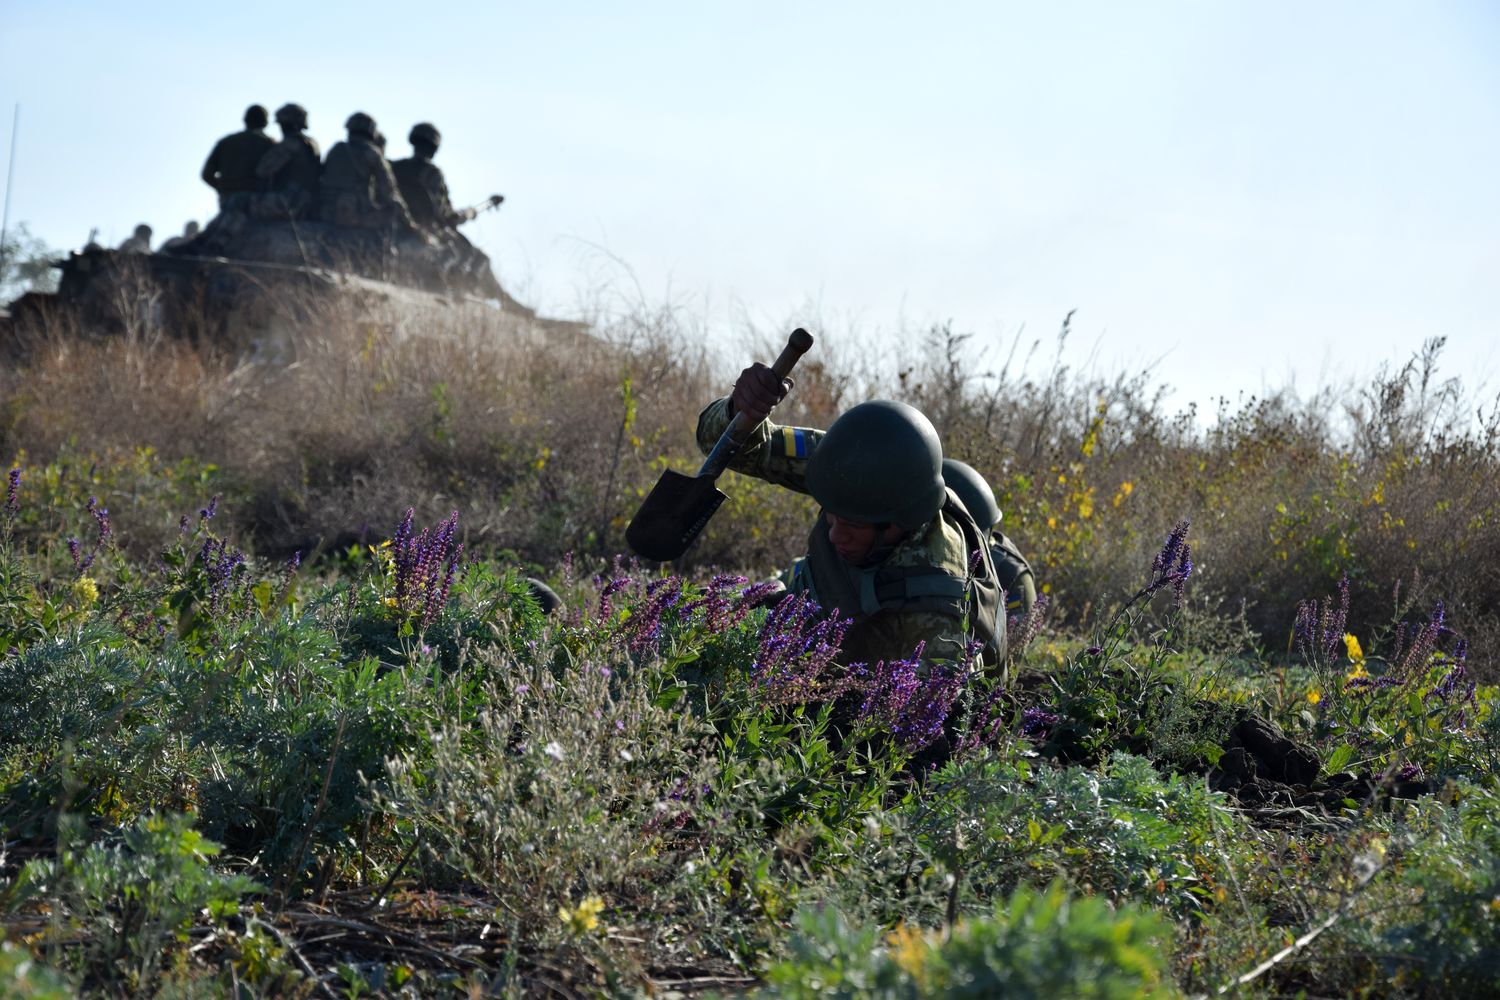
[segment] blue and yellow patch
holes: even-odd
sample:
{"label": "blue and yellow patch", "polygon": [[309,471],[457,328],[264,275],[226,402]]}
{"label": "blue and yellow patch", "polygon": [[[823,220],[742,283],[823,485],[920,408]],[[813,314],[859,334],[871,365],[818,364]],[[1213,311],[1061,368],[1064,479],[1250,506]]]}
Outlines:
{"label": "blue and yellow patch", "polygon": [[780,434],[782,442],[782,449],[785,456],[791,458],[805,458],[807,454],[807,436],[804,430],[799,428],[787,427],[780,430]]}

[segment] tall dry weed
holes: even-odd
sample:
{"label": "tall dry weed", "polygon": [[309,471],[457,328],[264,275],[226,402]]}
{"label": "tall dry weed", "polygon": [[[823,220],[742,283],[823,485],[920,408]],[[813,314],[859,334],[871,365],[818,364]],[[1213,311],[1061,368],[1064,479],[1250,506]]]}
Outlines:
{"label": "tall dry weed", "polygon": [[[60,322],[31,336],[24,359],[0,373],[0,450],[41,462],[66,447],[102,455],[150,446],[166,460],[190,457],[219,466],[242,538],[267,554],[338,549],[395,520],[408,505],[429,521],[460,509],[470,546],[506,550],[545,567],[568,551],[604,558],[624,550],[623,526],[663,469],[695,470],[694,417],[751,359],[773,357],[786,331],[751,327],[734,351],[713,351],[701,323],[686,309],[637,303],[586,330],[468,306],[291,297],[276,308],[297,330],[272,353],[278,363],[254,363],[227,345],[169,337],[143,320],[116,337],[88,337]],[[1271,649],[1283,648],[1293,606],[1350,574],[1362,619],[1388,612],[1393,584],[1419,578],[1477,638],[1500,637],[1500,423],[1437,373],[1440,340],[1357,391],[1259,397],[1208,415],[1172,409],[1151,370],[1099,374],[1077,361],[1066,322],[1056,339],[984,342],[944,325],[895,339],[896,348],[873,353],[857,325],[826,332],[796,372],[797,386],[777,420],[824,427],[852,403],[880,395],[907,400],[931,415],[950,454],[976,466],[994,485],[1005,516],[1002,526],[1031,558],[1061,620],[1085,621],[1107,612],[1175,521],[1193,518],[1202,591],[1219,606],[1240,608]],[[816,507],[805,498],[730,473],[722,485],[731,497],[687,560],[769,573],[802,552]]]}

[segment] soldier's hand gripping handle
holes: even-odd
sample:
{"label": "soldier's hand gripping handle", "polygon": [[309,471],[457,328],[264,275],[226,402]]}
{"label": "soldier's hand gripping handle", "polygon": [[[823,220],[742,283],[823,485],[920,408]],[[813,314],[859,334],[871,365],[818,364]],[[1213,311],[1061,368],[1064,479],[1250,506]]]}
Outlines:
{"label": "soldier's hand gripping handle", "polygon": [[732,421],[709,455],[698,475],[718,477],[749,435],[784,396],[789,385],[788,377],[799,359],[813,344],[813,337],[804,329],[799,327],[792,332],[785,347],[770,367],[757,363],[742,372],[730,401],[734,411]]}
{"label": "soldier's hand gripping handle", "polygon": [[781,402],[791,387],[789,372],[800,356],[811,346],[812,340],[805,330],[798,328],[792,335],[777,362],[770,367],[758,362],[743,370],[734,385],[729,402],[729,413],[738,421],[742,432],[738,436],[742,438],[770,414],[772,409]]}

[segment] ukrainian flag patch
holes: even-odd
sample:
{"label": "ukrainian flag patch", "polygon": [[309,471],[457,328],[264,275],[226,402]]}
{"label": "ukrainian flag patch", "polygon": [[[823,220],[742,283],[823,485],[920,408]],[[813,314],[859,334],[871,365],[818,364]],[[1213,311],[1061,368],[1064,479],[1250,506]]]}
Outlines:
{"label": "ukrainian flag patch", "polygon": [[807,450],[806,434],[802,428],[784,428],[780,431],[784,455],[790,458],[805,458]]}

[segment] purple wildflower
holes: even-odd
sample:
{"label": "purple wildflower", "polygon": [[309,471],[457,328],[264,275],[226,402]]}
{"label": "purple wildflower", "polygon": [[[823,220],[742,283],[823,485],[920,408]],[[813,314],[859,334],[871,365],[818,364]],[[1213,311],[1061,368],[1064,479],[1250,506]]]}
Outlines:
{"label": "purple wildflower", "polygon": [[1408,781],[1419,780],[1422,776],[1422,771],[1419,765],[1414,762],[1406,762],[1395,774],[1396,779],[1402,781]]}
{"label": "purple wildflower", "polygon": [[705,626],[710,632],[719,633],[740,624],[766,595],[776,590],[777,583],[767,582],[745,587],[746,577],[729,574],[720,574],[711,579],[703,596],[683,606],[683,615],[701,614]]}
{"label": "purple wildflower", "polygon": [[19,513],[19,490],[22,474],[21,468],[17,466],[9,469],[4,507],[7,521],[12,520]]}
{"label": "purple wildflower", "polygon": [[1100,656],[1103,652],[1103,648],[1098,645],[1091,645],[1084,650],[1084,655],[1091,658]]}
{"label": "purple wildflower", "polygon": [[1467,673],[1463,660],[1455,660],[1452,667],[1439,682],[1426,695],[1427,699],[1435,698],[1445,706],[1464,701],[1474,701],[1478,683],[1472,680],[1465,684]]}
{"label": "purple wildflower", "polygon": [[1347,625],[1350,597],[1349,579],[1347,573],[1341,575],[1338,587],[1338,604],[1331,598],[1324,598],[1321,603],[1315,600],[1301,601],[1297,606],[1294,633],[1295,646],[1299,654],[1310,662],[1334,660],[1342,646]]}
{"label": "purple wildflower", "polygon": [[[625,577],[616,577],[605,583],[600,592],[599,604],[595,617],[596,624],[608,624],[613,614],[613,596],[628,585],[630,581]],[[598,583],[602,578],[596,577],[594,582]]]}
{"label": "purple wildflower", "polygon": [[971,726],[968,734],[958,749],[958,754],[962,755],[977,749],[980,745],[993,742],[1004,731],[1005,723],[1004,713],[1005,691],[1003,687],[996,687],[973,715],[974,722]]}
{"label": "purple wildflower", "polygon": [[1011,659],[1019,658],[1026,648],[1041,631],[1050,603],[1050,597],[1044,594],[1038,596],[1036,602],[1028,612],[1008,619],[1008,652]]}
{"label": "purple wildflower", "polygon": [[1317,605],[1315,601],[1300,601],[1297,606],[1294,627],[1294,645],[1299,655],[1308,660],[1312,658],[1317,641]]}
{"label": "purple wildflower", "polygon": [[1137,597],[1147,597],[1170,585],[1174,592],[1174,607],[1180,607],[1185,597],[1185,585],[1194,568],[1187,536],[1190,528],[1191,520],[1185,519],[1178,522],[1169,533],[1162,548],[1153,560],[1151,581]]}
{"label": "purple wildflower", "polygon": [[[664,799],[658,800],[654,814],[644,825],[642,832],[648,834],[679,830],[691,819],[697,806],[700,793],[698,789],[692,787],[685,778],[677,781]],[[705,795],[710,791],[705,784],[700,792]]]}
{"label": "purple wildflower", "polygon": [[99,506],[96,498],[92,496],[88,500],[87,509],[96,521],[97,535],[95,549],[101,548],[107,542],[112,532],[108,510]]}
{"label": "purple wildflower", "polygon": [[837,684],[831,685],[825,673],[834,661],[851,620],[840,616],[836,611],[825,616],[820,607],[804,595],[793,595],[780,603],[768,616],[762,631],[756,657],[750,668],[751,677],[776,701],[808,701],[837,694]]}
{"label": "purple wildflower", "polygon": [[858,686],[864,689],[865,696],[857,714],[858,721],[888,730],[894,739],[911,753],[920,750],[942,734],[944,725],[955,702],[971,676],[968,662],[946,667],[923,664],[923,645],[919,644],[910,657],[900,660],[879,662],[872,668],[850,668]]}
{"label": "purple wildflower", "polygon": [[1050,732],[1051,727],[1056,725],[1060,720],[1058,713],[1051,712],[1040,706],[1034,706],[1025,710],[1022,717],[1021,730],[1022,735],[1032,739],[1045,739]]}
{"label": "purple wildflower", "polygon": [[399,611],[417,618],[423,630],[436,622],[446,605],[452,583],[462,559],[463,545],[456,542],[459,515],[456,510],[434,528],[424,530],[414,538],[412,534],[413,509],[408,508],[392,539],[392,556],[395,574],[394,597]]}
{"label": "purple wildflower", "polygon": [[1377,677],[1363,676],[1350,679],[1345,683],[1345,690],[1350,692],[1371,691],[1399,687],[1404,685],[1405,680],[1389,675],[1383,675]]}
{"label": "purple wildflower", "polygon": [[[1420,676],[1426,672],[1433,655],[1443,637],[1453,633],[1446,626],[1446,610],[1442,601],[1436,602],[1427,622],[1415,626],[1413,630],[1399,629],[1398,638],[1406,644],[1395,656],[1395,673],[1401,676]],[[1461,660],[1465,658],[1467,649],[1466,643],[1459,637],[1455,650],[1455,658]]]}
{"label": "purple wildflower", "polygon": [[223,599],[229,592],[236,581],[236,576],[246,563],[242,553],[228,545],[224,540],[212,536],[204,541],[199,553],[199,559],[203,566],[208,585],[207,594],[210,617],[216,614]]}
{"label": "purple wildflower", "polygon": [[200,520],[205,521],[210,520],[216,516],[220,497],[216,493],[211,499],[205,508],[200,509],[199,514]]}
{"label": "purple wildflower", "polygon": [[77,538],[71,537],[67,540],[67,546],[76,568],[81,573],[89,569],[111,536],[112,529],[108,510],[99,506],[96,497],[90,495],[86,509],[96,522],[96,535],[94,545],[86,554],[82,552],[81,544]]}
{"label": "purple wildflower", "polygon": [[640,653],[657,645],[664,631],[663,616],[677,608],[682,599],[683,585],[681,579],[674,575],[654,581],[646,587],[645,599],[632,608],[629,617],[622,623],[621,631],[631,652]]}

